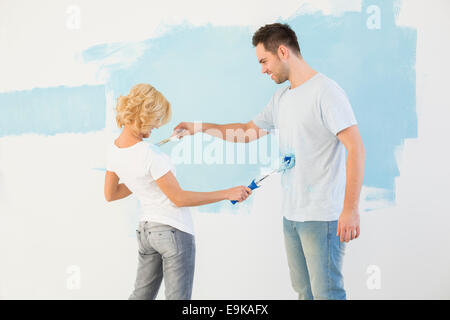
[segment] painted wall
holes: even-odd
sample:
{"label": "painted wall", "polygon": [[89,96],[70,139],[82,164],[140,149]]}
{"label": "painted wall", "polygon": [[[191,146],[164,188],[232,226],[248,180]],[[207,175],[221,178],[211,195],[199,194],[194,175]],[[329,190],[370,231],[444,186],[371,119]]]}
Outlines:
{"label": "painted wall", "polygon": [[[108,204],[102,197],[106,148],[119,133],[114,121],[114,108],[117,97],[128,93],[130,86],[140,82],[150,82],[169,99],[173,106],[173,118],[169,124],[153,132],[149,140],[155,143],[169,135],[179,121],[200,121],[220,123],[245,122],[253,118],[265,105],[278,87],[262,73],[250,39],[260,25],[277,21],[288,22],[298,35],[302,54],[312,67],[334,79],[344,88],[352,104],[366,148],[366,169],[361,199],[361,238],[348,244],[344,267],[345,284],[349,299],[450,298],[449,216],[450,206],[445,200],[450,184],[449,158],[444,121],[450,113],[444,87],[450,64],[446,61],[450,48],[446,41],[450,25],[446,17],[450,4],[444,0],[427,5],[419,1],[280,1],[276,6],[270,1],[227,1],[226,5],[204,1],[128,2],[124,4],[82,1],[44,1],[34,5],[24,1],[4,1],[0,3],[0,69],[4,76],[0,78],[0,277],[0,298],[125,299],[132,290],[137,264],[135,229],[139,215],[139,202],[133,197]],[[280,208],[281,191],[279,176],[270,178],[247,202],[233,207],[227,201],[193,209],[197,247],[197,259],[193,299],[296,299],[290,285],[282,235]],[[177,164],[177,174],[182,186],[190,190],[205,191],[246,184],[255,176],[270,169],[277,159],[276,138],[266,137],[248,145],[239,146],[201,135],[162,147]]]}

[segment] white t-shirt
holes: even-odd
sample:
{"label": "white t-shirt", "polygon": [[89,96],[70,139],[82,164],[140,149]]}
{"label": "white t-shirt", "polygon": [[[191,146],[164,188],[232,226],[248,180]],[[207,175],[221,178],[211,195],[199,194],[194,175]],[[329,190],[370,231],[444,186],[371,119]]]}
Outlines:
{"label": "white t-shirt", "polygon": [[295,154],[295,166],[291,169],[284,172],[281,179],[282,183],[282,214],[288,219],[295,221],[332,221],[338,219],[344,204],[346,179],[345,154],[345,148],[336,135],[342,130],[357,123],[352,108],[344,91],[336,82],[319,72],[310,79],[292,90],[289,86],[280,89],[275,93],[264,110],[252,120],[258,127],[278,134],[281,154]]}
{"label": "white t-shirt", "polygon": [[188,207],[176,207],[170,200],[161,190],[156,183],[157,180],[171,170],[174,175],[176,175],[176,170],[169,156],[162,152],[159,147],[143,140],[131,146],[124,148],[117,147],[114,143],[109,147],[107,159],[106,170],[115,172],[122,182],[130,189],[140,202],[142,211],[140,221],[150,221],[169,225],[187,233],[194,234],[193,223],[190,211]]}

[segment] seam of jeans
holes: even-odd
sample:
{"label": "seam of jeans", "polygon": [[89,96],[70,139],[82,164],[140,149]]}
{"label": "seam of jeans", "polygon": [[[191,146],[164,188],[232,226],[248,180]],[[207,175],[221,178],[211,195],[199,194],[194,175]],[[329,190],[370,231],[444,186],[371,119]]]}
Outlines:
{"label": "seam of jeans", "polygon": [[179,247],[180,247],[178,241],[176,233],[177,229],[173,230],[169,230],[171,231],[171,235],[173,243],[173,244],[175,247],[176,251],[175,255],[178,255],[180,250]]}
{"label": "seam of jeans", "polygon": [[189,288],[190,294],[189,298],[190,300],[192,296],[193,284],[193,279],[195,271],[195,239],[193,235],[192,234],[191,243],[191,254],[190,258],[192,259],[191,262],[192,266],[190,278],[189,283]]}
{"label": "seam of jeans", "polygon": [[136,230],[137,232],[138,249],[138,253],[142,255],[147,255],[148,251],[147,252],[147,248],[142,241],[142,232],[140,230]]}
{"label": "seam of jeans", "polygon": [[[331,294],[330,293],[331,287],[331,276],[330,272],[331,264],[331,244],[330,227],[330,223],[332,222],[327,222],[327,231],[328,249],[328,258],[327,275],[328,279],[327,284],[328,282],[327,295]],[[326,297],[329,298],[330,298],[330,296]]]}

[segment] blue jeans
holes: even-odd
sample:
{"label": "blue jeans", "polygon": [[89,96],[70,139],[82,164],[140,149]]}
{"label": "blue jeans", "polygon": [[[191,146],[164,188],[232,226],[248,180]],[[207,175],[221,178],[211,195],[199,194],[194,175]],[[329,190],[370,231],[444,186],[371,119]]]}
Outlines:
{"label": "blue jeans", "polygon": [[140,221],[139,228],[136,232],[138,244],[138,265],[134,291],[129,297],[130,300],[155,299],[159,290],[163,277],[164,279],[166,300],[190,300],[192,291],[195,262],[195,241],[194,236],[190,234],[177,229],[171,226],[147,221]]}
{"label": "blue jeans", "polygon": [[342,266],[346,243],[340,242],[340,238],[336,236],[337,230],[337,221],[310,221],[302,222],[292,221],[283,217],[284,238],[291,281],[293,288],[298,294],[298,298],[306,300],[319,299],[346,300],[342,271]]}

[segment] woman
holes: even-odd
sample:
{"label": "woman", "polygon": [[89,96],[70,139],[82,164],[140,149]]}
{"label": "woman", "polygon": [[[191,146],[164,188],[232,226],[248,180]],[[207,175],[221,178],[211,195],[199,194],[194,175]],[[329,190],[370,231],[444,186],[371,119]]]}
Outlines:
{"label": "woman", "polygon": [[[116,108],[116,121],[118,126],[123,129],[120,135],[109,148],[106,171],[104,192],[107,202],[125,198],[133,192],[141,202],[142,212],[137,232],[138,248],[138,266],[135,287],[129,299],[155,299],[162,281],[164,277],[166,299],[181,299],[186,300],[191,298],[195,261],[195,244],[192,218],[188,207],[208,204],[225,200],[243,201],[252,193],[248,187],[242,186],[211,192],[195,192],[182,190],[175,176],[175,169],[169,157],[156,146],[142,139],[149,137],[153,128],[158,128],[168,122],[171,116],[171,105],[162,94],[149,84],[138,84],[133,86],[127,96],[119,96]],[[119,178],[124,182],[119,185]]]}

